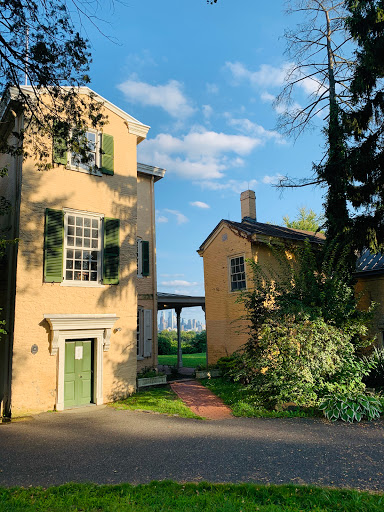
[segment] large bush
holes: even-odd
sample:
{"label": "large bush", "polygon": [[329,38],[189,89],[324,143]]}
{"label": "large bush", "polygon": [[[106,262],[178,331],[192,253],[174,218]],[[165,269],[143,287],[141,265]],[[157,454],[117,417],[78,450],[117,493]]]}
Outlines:
{"label": "large bush", "polygon": [[[202,330],[199,334],[193,331],[181,332],[182,352],[186,354],[191,354],[205,352],[206,350],[206,332]],[[159,355],[172,355],[177,354],[177,333],[174,331],[165,331],[165,330],[158,333],[158,351]]]}
{"label": "large bush", "polygon": [[272,407],[278,403],[293,401],[299,404],[312,404],[328,393],[357,393],[364,389],[362,379],[369,371],[372,364],[358,356],[359,348],[369,343],[366,339],[367,325],[371,318],[371,312],[362,312],[358,310],[352,282],[347,275],[341,262],[335,262],[333,255],[336,251],[325,254],[307,244],[299,248],[290,247],[270,248],[275,256],[275,265],[269,269],[262,268],[253,262],[248,262],[254,273],[254,289],[242,294],[240,299],[244,304],[249,325],[249,340],[234,357],[228,372],[231,377],[258,391],[267,405]]}

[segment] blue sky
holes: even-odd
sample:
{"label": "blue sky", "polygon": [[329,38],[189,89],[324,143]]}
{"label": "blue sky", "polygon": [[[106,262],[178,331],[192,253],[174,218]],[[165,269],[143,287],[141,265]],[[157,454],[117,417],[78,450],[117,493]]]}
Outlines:
{"label": "blue sky", "polygon": [[[279,0],[264,3],[253,0],[219,0],[219,4],[211,6],[204,0],[131,0],[124,5],[116,3],[110,11],[103,6],[98,16],[107,22],[97,22],[100,29],[117,42],[111,41],[92,28],[87,32],[92,43],[91,88],[150,127],[147,139],[138,146],[138,161],[167,169],[165,178],[156,184],[158,291],[199,295],[204,294],[203,263],[195,251],[222,218],[240,221],[240,192],[249,188],[256,191],[257,220],[281,224],[283,216],[295,217],[299,207],[306,206],[320,213],[323,201],[322,189],[312,188],[280,191],[273,187],[279,174],[297,177],[310,176],[312,163],[321,157],[323,141],[319,127],[301,136],[296,142],[285,138],[276,131],[277,111],[272,99],[281,91],[287,62],[283,32],[295,21],[284,13],[284,2]],[[305,82],[295,93],[295,101],[303,105],[312,84]],[[183,317],[201,317],[193,311],[183,310]]]}

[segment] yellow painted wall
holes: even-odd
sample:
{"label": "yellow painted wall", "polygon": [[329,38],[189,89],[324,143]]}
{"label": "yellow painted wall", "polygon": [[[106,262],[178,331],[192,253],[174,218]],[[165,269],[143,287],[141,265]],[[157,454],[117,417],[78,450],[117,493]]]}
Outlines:
{"label": "yellow painted wall", "polygon": [[138,172],[137,185],[137,236],[144,241],[149,241],[150,259],[150,269],[149,276],[136,277],[138,298],[138,305],[146,309],[152,309],[152,315],[153,324],[152,333],[152,352],[151,357],[147,357],[143,359],[138,359],[137,366],[138,371],[146,367],[153,367],[157,366],[157,291],[156,268],[156,248],[155,225],[155,198],[154,200],[155,186],[153,177]]}
{"label": "yellow painted wall", "polygon": [[377,275],[364,278],[359,278],[355,288],[358,295],[362,294],[359,305],[362,309],[366,309],[370,306],[371,302],[375,302],[377,305],[371,331],[372,336],[376,335],[378,345],[383,345],[384,319],[384,275]]}
{"label": "yellow painted wall", "polygon": [[[136,136],[129,133],[124,120],[112,112],[108,112],[109,122],[104,128],[104,132],[114,136],[114,175],[99,177],[58,166],[48,172],[38,172],[32,160],[25,161],[23,165],[20,222],[20,236],[17,269],[12,392],[13,414],[53,409],[55,405],[57,364],[56,357],[50,355],[48,325],[43,319],[45,314],[73,314],[114,313],[120,318],[113,327],[120,327],[122,331],[112,334],[109,352],[103,352],[103,394],[105,403],[117,397],[126,395],[134,390],[136,373],[136,315],[137,310],[136,287],[136,223],[137,217]],[[58,283],[43,283],[44,212],[47,207],[56,209],[69,208],[93,212],[120,219],[120,284],[95,288],[62,286]],[[32,344],[38,345],[38,353],[32,356],[31,349]]]}

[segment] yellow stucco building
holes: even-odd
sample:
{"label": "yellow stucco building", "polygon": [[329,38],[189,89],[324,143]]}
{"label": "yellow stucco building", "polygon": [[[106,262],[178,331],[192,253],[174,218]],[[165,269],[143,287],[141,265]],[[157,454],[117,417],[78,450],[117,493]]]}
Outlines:
{"label": "yellow stucco building", "polygon": [[[146,137],[149,128],[97,94],[95,99],[103,104],[103,113],[108,116],[108,122],[101,130],[87,129],[86,137],[90,143],[94,168],[81,164],[74,153],[67,152],[56,157],[53,150],[54,167],[49,171],[38,172],[33,158],[12,157],[6,154],[0,155],[0,167],[8,166],[8,176],[0,179],[0,194],[12,203],[12,211],[1,220],[8,238],[18,238],[18,244],[9,246],[1,267],[0,290],[0,303],[7,333],[0,341],[0,399],[3,413],[15,415],[92,404],[102,404],[135,391],[137,368],[157,366],[156,329],[157,306],[156,283],[156,245],[154,217],[154,183],[164,176],[164,170],[137,162],[136,146]],[[23,120],[15,90],[11,88],[3,98],[0,109],[2,137],[12,137],[12,131],[21,129]],[[79,92],[84,98],[91,94],[90,88],[81,88]]]}
{"label": "yellow stucco building", "polygon": [[[306,240],[314,244],[323,244],[325,235],[257,222],[256,217],[256,200],[254,191],[249,190],[241,193],[241,223],[222,219],[197,251],[204,261],[205,303],[208,363],[213,364],[221,357],[229,355],[242,346],[248,339],[246,320],[242,319],[245,312],[242,304],[236,301],[241,291],[249,289],[253,286],[252,276],[246,260],[252,260],[267,268],[272,267],[277,263],[268,245],[274,240],[282,240],[297,244]],[[358,282],[356,288],[358,292],[364,291],[362,307],[369,305],[371,299],[379,304],[372,334],[378,335],[378,339],[381,344],[384,327],[384,258],[379,255],[373,258],[365,253],[358,263]]]}

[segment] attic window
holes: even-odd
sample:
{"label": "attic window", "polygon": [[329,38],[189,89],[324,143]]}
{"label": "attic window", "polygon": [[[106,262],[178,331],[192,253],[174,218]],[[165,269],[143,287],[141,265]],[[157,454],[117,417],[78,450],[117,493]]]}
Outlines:
{"label": "attic window", "polygon": [[230,281],[231,291],[236,291],[241,290],[246,288],[245,265],[244,256],[239,256],[230,259]]}

